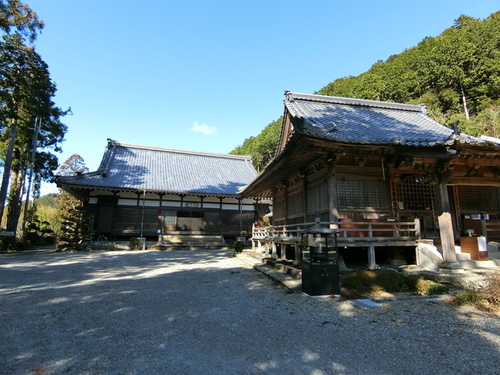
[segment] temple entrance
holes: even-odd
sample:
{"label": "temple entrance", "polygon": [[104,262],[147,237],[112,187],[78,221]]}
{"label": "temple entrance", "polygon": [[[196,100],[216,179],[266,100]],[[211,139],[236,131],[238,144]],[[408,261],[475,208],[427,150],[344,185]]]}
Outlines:
{"label": "temple entrance", "polygon": [[402,221],[411,221],[418,218],[421,224],[421,232],[422,238],[426,238],[430,239],[439,240],[439,230],[437,217],[435,209],[435,186],[427,182],[423,176],[419,175],[411,175],[403,177],[398,181],[393,181],[391,185],[394,216]]}

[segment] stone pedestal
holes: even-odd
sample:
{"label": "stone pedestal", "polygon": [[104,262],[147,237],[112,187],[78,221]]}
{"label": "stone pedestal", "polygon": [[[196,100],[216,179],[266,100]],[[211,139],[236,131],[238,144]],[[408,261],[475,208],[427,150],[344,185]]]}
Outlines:
{"label": "stone pedestal", "polygon": [[456,263],[449,262],[445,262],[440,265],[439,272],[448,273],[452,273],[454,274],[459,273],[463,273],[465,272],[463,268],[461,268],[460,264]]}

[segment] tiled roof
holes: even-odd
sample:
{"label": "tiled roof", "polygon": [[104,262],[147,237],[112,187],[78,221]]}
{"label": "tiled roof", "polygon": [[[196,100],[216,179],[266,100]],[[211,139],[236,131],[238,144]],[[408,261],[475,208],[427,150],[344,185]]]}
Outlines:
{"label": "tiled roof", "polygon": [[240,189],[253,181],[257,175],[249,156],[206,153],[130,144],[108,140],[108,145],[99,168],[97,171],[74,176],[57,176],[57,184],[84,187],[109,188],[154,191],[234,195],[238,194]]}
{"label": "tiled roof", "polygon": [[286,92],[285,106],[294,118],[303,120],[303,122],[294,122],[296,132],[315,137],[341,142],[365,144],[398,144],[410,146],[430,146],[442,144],[450,145],[456,142],[465,143],[485,143],[481,139],[463,134],[455,134],[453,130],[440,124],[429,117],[425,106],[329,96]]}

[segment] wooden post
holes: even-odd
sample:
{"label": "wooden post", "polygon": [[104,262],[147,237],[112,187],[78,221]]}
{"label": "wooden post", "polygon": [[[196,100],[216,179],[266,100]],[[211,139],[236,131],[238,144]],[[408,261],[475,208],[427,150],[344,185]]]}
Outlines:
{"label": "wooden post", "polygon": [[415,236],[419,241],[421,238],[421,225],[419,217],[414,219],[415,227]]}
{"label": "wooden post", "polygon": [[443,254],[443,259],[445,263],[457,263],[453,230],[453,226],[447,186],[444,184],[439,184],[435,186],[436,203],[441,243]]}
{"label": "wooden post", "polygon": [[372,270],[374,269],[378,269],[380,268],[379,266],[376,262],[375,250],[375,246],[373,242],[370,242],[369,244],[368,255],[368,259],[369,263],[368,268]]}
{"label": "wooden post", "polygon": [[299,265],[301,262],[302,255],[301,252],[301,247],[296,241],[294,245],[295,249],[295,259],[293,263],[295,265]]}
{"label": "wooden post", "polygon": [[334,222],[338,221],[338,204],[336,184],[335,163],[331,163],[328,167],[327,185],[329,202],[329,221]]}
{"label": "wooden post", "polygon": [[487,223],[485,217],[484,219],[484,215],[482,215],[481,222],[481,235],[485,237],[488,237],[487,228]]}
{"label": "wooden post", "polygon": [[303,222],[307,222],[309,202],[308,204],[308,187],[307,174],[305,170],[303,173],[303,207],[302,207],[304,211]]}
{"label": "wooden post", "polygon": [[284,224],[287,224],[288,220],[288,201],[287,203],[288,197],[288,181],[282,181],[282,182],[284,186],[284,198],[283,202],[284,208],[283,206],[284,214]]}

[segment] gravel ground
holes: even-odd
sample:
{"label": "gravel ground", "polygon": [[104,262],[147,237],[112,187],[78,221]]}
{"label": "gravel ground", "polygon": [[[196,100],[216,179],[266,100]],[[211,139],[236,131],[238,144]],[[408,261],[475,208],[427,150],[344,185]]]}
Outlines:
{"label": "gravel ground", "polygon": [[475,312],[459,310],[448,304],[408,300],[386,304],[380,307],[361,309],[335,299],[313,298],[300,293],[291,293],[254,270],[226,250],[161,252],[157,251],[0,254],[0,374],[7,374],[281,374],[499,374],[500,319]]}

